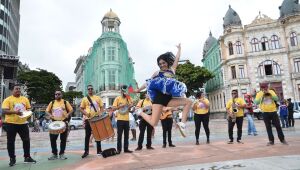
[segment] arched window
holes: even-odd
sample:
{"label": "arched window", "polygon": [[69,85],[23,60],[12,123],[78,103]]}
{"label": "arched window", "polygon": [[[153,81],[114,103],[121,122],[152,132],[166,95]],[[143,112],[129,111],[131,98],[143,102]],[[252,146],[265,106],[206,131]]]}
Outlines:
{"label": "arched window", "polygon": [[254,38],[251,40],[252,52],[258,52],[259,50],[259,44],[258,39]]}
{"label": "arched window", "polygon": [[291,46],[297,46],[298,44],[297,38],[297,34],[294,32],[293,31],[290,35]]}
{"label": "arched window", "polygon": [[279,40],[278,36],[274,35],[271,37],[271,43],[272,49],[279,49]]}
{"label": "arched window", "polygon": [[258,72],[260,77],[267,76],[275,75],[279,75],[281,74],[281,70],[279,65],[275,61],[269,60],[265,60],[265,61],[261,63],[258,67]]}
{"label": "arched window", "polygon": [[233,46],[231,42],[228,43],[229,51],[229,55],[233,55],[234,54],[233,50]]}
{"label": "arched window", "polygon": [[269,43],[267,37],[262,37],[261,42],[262,50],[264,51],[269,50]]}
{"label": "arched window", "polygon": [[237,54],[242,54],[242,45],[240,41],[237,41],[236,44],[236,50]]}

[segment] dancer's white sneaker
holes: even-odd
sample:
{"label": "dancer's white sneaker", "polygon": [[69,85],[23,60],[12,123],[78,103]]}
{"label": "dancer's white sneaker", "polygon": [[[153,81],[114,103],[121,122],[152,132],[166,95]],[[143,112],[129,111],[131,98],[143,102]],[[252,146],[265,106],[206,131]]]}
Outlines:
{"label": "dancer's white sneaker", "polygon": [[185,131],[186,127],[185,123],[181,122],[178,122],[177,125],[182,136],[185,137],[186,137],[186,132]]}

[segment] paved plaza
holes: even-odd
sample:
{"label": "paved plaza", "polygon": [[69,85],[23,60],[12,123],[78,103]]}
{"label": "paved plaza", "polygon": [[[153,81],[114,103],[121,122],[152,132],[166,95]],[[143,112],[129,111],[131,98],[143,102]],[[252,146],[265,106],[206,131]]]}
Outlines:
{"label": "paved plaza", "polygon": [[[243,133],[242,139],[244,144],[235,143],[231,145],[226,143],[228,139],[227,128],[227,122],[222,119],[214,119],[210,121],[211,139],[211,144],[205,144],[206,138],[203,128],[200,132],[200,145],[195,145],[194,128],[193,122],[187,123],[188,137],[184,138],[181,137],[178,130],[174,128],[173,133],[173,143],[177,146],[174,148],[162,148],[162,131],[160,125],[156,127],[156,132],[153,141],[154,150],[147,150],[145,147],[145,139],[143,151],[135,151],[131,154],[122,153],[113,157],[105,158],[96,155],[95,147],[90,148],[90,156],[85,159],[80,159],[83,152],[84,134],[84,129],[74,130],[71,131],[66,151],[67,160],[62,160],[48,161],[47,159],[51,154],[51,150],[49,136],[48,132],[42,132],[38,133],[34,132],[30,132],[31,142],[31,156],[39,162],[36,164],[23,164],[23,156],[22,144],[18,136],[16,142],[17,164],[13,167],[8,167],[8,157],[6,147],[6,136],[0,137],[0,170],[12,169],[40,169],[44,170],[53,169],[71,169],[75,170],[98,169],[120,169],[124,170],[129,169],[163,169],[210,170],[233,169],[243,169],[247,170],[258,169],[300,169],[300,120],[296,120],[296,128],[287,128],[283,129],[285,135],[289,145],[284,145],[279,142],[275,128],[273,128],[275,139],[275,146],[266,146],[268,141],[266,131],[262,120],[255,120],[259,136],[247,136],[247,119],[244,120]],[[114,140],[102,141],[102,148],[104,149],[112,147],[116,147],[116,137]],[[132,151],[137,147],[137,141],[130,141],[129,147]],[[236,128],[233,136],[236,137]]]}

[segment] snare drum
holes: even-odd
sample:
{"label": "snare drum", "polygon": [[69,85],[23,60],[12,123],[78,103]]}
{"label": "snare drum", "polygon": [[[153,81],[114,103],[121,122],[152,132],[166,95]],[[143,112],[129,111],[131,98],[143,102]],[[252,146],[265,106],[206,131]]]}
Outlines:
{"label": "snare drum", "polygon": [[49,133],[52,134],[60,134],[64,132],[65,132],[66,128],[66,123],[62,121],[53,121],[53,122],[49,124]]}
{"label": "snare drum", "polygon": [[106,115],[98,116],[92,117],[94,118],[89,119],[90,126],[92,130],[93,135],[95,139],[95,141],[102,141],[111,137],[114,135],[114,131],[109,117],[106,113]]}
{"label": "snare drum", "polygon": [[32,111],[24,111],[23,113],[22,111],[22,116],[18,116],[21,118],[28,118],[32,116]]}

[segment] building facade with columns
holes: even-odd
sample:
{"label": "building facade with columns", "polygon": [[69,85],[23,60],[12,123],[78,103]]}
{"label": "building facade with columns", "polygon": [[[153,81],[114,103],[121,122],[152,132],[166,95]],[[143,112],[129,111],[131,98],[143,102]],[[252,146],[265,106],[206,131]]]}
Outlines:
{"label": "building facade with columns", "polygon": [[272,19],[269,17],[260,13],[251,23],[243,27],[240,19],[237,13],[230,7],[224,18],[224,34],[219,38],[224,69],[224,84],[226,91],[227,100],[230,98],[232,89],[238,89],[239,94],[251,93],[258,90],[261,83],[268,83],[270,88],[274,88],[281,100],[282,99],[291,98],[295,100],[299,100],[299,89],[300,81],[299,77],[300,69],[300,47],[298,41],[300,34],[300,8],[297,1],[288,0],[284,0],[282,4],[279,8],[280,12],[280,17],[277,19]]}
{"label": "building facade with columns", "polygon": [[123,85],[134,88],[136,87],[136,81],[134,77],[134,72],[133,61],[129,54],[126,43],[121,37],[119,28],[121,23],[119,17],[111,10],[105,14],[101,22],[102,26],[102,34],[94,43],[87,56],[83,59],[82,66],[82,77],[80,74],[78,77],[78,87],[81,77],[83,81],[83,87],[82,91],[84,95],[87,94],[87,85],[93,85],[96,95],[101,97],[106,106],[112,105],[115,98],[120,95],[120,87]]}
{"label": "building facade with columns", "polygon": [[[231,97],[231,90],[237,89],[240,96],[247,93],[253,94],[254,92],[259,90],[260,83],[268,83],[270,88],[273,88],[281,99],[291,98],[296,101],[300,101],[300,47],[299,43],[300,31],[300,6],[298,1],[290,0],[283,0],[279,10],[280,15],[278,19],[272,19],[266,15],[260,13],[250,24],[243,26],[238,13],[229,6],[229,8],[223,20],[223,34],[218,39],[221,56],[219,67],[221,68],[223,83],[223,87],[216,88],[212,91],[208,92],[209,95],[218,93],[223,90],[225,99],[224,103],[228,101]],[[220,111],[211,105],[211,112],[225,111],[225,106]]]}

